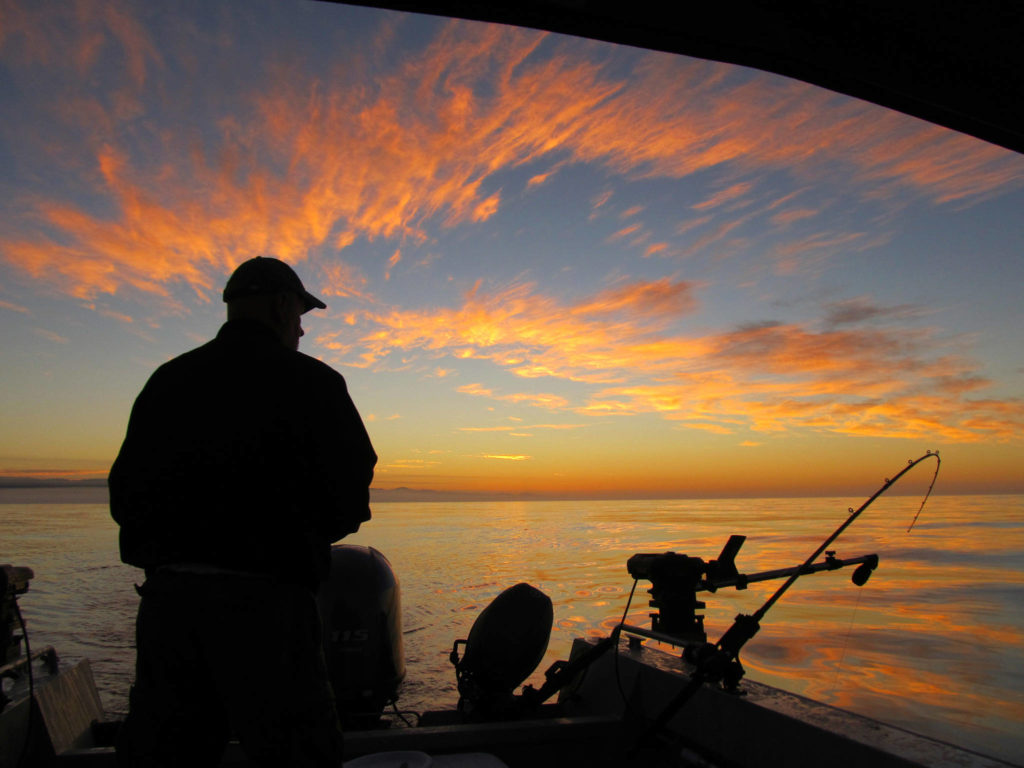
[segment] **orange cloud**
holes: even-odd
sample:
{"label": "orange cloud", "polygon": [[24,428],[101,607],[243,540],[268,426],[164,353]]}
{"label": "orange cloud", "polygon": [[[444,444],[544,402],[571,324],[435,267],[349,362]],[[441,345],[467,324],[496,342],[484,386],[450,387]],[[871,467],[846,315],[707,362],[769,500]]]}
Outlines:
{"label": "orange cloud", "polygon": [[554,172],[548,172],[546,173],[538,174],[533,176],[528,180],[527,185],[528,188],[542,185],[552,176]]}
{"label": "orange cloud", "polygon": [[826,306],[820,329],[802,324],[765,323],[698,337],[685,336],[672,329],[697,306],[688,284],[663,281],[618,286],[566,306],[536,292],[534,286],[518,284],[488,295],[477,286],[467,294],[461,308],[377,314],[371,319],[378,329],[360,341],[381,364],[397,351],[487,360],[520,377],[574,382],[587,386],[582,402],[561,394],[503,394],[477,383],[460,386],[458,392],[513,403],[524,403],[591,416],[655,414],[682,426],[725,434],[742,431],[775,432],[805,429],[854,435],[936,439],[952,442],[1017,439],[1024,428],[1024,403],[1018,399],[979,398],[975,394],[989,385],[967,358],[950,352],[930,331],[907,328],[904,322],[918,311],[911,307],[880,308],[863,298]]}
{"label": "orange cloud", "polygon": [[606,205],[613,195],[613,190],[609,189],[599,194],[592,202],[592,207],[595,211]]}
{"label": "orange cloud", "polygon": [[500,193],[497,193],[480,202],[475,208],[471,217],[474,222],[480,222],[485,221],[494,215],[498,210],[500,202]]}
{"label": "orange cloud", "polygon": [[674,282],[666,277],[656,281],[644,282],[639,281],[615,286],[604,291],[589,299],[585,299],[571,307],[572,314],[583,316],[627,312],[637,316],[652,317],[676,317],[691,313],[698,307],[694,297],[692,284],[684,282]]}
{"label": "orange cloud", "polygon": [[30,310],[22,305],[6,301],[0,300],[0,308],[5,309],[23,314],[31,314]]}
{"label": "orange cloud", "polygon": [[82,3],[48,7],[40,4],[20,5],[12,0],[4,0],[0,5],[0,49],[18,66],[31,67],[36,66],[57,67],[86,73],[93,69],[101,52],[108,46],[116,48],[122,57],[128,82],[137,89],[145,85],[148,67],[163,67],[163,58],[143,25],[124,8],[113,2],[86,7]]}
{"label": "orange cloud", "polygon": [[800,220],[811,218],[818,215],[819,211],[806,208],[798,208],[783,211],[773,216],[771,220],[775,224],[779,226],[786,226]]}
{"label": "orange cloud", "polygon": [[353,298],[370,298],[366,291],[368,281],[365,275],[352,265],[338,259],[322,264],[319,290],[323,295]]}
{"label": "orange cloud", "polygon": [[368,318],[378,329],[360,340],[374,360],[383,361],[398,350],[419,350],[428,354],[492,360],[524,377],[555,376],[572,380],[610,382],[623,375],[622,371],[639,365],[649,369],[653,357],[664,356],[663,366],[672,367],[674,360],[684,359],[704,348],[703,342],[660,338],[657,333],[673,320],[692,311],[695,305],[688,283],[665,281],[619,285],[567,308],[549,297],[535,293],[532,284],[516,284],[489,296],[475,287],[459,309],[419,310],[372,313]]}
{"label": "orange cloud", "polygon": [[638,232],[642,226],[641,224],[633,224],[621,229],[609,236],[608,240],[613,241],[625,238]]}
{"label": "orange cloud", "polygon": [[[365,67],[372,50],[347,50],[345,62],[327,60],[316,74],[276,57],[265,58],[249,87],[226,100],[217,76],[196,77],[186,90],[173,77],[197,64],[194,50],[159,50],[141,20],[111,3],[95,14],[75,14],[69,5],[28,10],[5,4],[4,54],[22,66],[44,64],[70,96],[56,112],[53,147],[76,147],[75,157],[61,149],[60,171],[71,169],[94,203],[87,206],[68,197],[27,197],[19,202],[33,213],[0,241],[2,257],[29,275],[81,299],[125,291],[153,295],[174,307],[173,288],[186,287],[206,300],[234,264],[258,252],[300,263],[321,246],[349,247],[359,236],[425,243],[430,226],[453,226],[489,220],[501,212],[501,196],[486,184],[497,172],[556,157],[597,164],[629,177],[681,177],[726,163],[748,173],[782,169],[799,177],[813,177],[841,165],[852,187],[912,190],[939,203],[967,199],[1022,184],[1024,162],[1004,151],[790,81],[656,53],[635,54],[629,81],[603,55],[604,48],[507,27],[450,22],[420,51],[374,72],[375,88],[365,88]],[[743,181],[702,205],[737,201],[751,186]],[[121,69],[100,69],[105,54],[120,54]],[[166,128],[164,109],[190,119]],[[104,94],[85,86],[102,77]]]}
{"label": "orange cloud", "polygon": [[61,344],[67,344],[70,342],[67,338],[47,329],[37,328],[31,329],[38,335],[54,343]]}
{"label": "orange cloud", "polygon": [[692,255],[709,248],[713,245],[728,241],[729,236],[741,228],[750,217],[746,216],[727,220],[719,223],[713,228],[687,244],[683,254]]}
{"label": "orange cloud", "polygon": [[496,394],[493,390],[485,388],[478,384],[472,384],[458,387],[457,391],[467,394],[486,397],[516,404],[525,403],[533,406],[551,409],[565,409],[568,405],[567,399],[558,395],[546,393],[528,393]]}
{"label": "orange cloud", "polygon": [[704,202],[693,205],[693,209],[702,211],[718,207],[728,202],[731,202],[747,194],[754,186],[749,183],[739,183],[723,190]]}
{"label": "orange cloud", "polygon": [[401,260],[401,252],[398,248],[389,259],[384,274],[385,281],[389,280],[391,275],[391,271]]}

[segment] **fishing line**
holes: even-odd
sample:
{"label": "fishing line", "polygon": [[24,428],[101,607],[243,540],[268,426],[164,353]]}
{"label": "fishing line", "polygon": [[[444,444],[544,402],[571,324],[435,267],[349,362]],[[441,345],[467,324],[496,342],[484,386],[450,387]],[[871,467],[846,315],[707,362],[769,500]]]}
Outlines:
{"label": "fishing line", "polygon": [[928,451],[919,458],[912,460],[891,478],[886,478],[883,485],[855,511],[851,507],[849,516],[807,559],[801,568],[792,574],[751,618],[755,623],[760,621],[767,612],[798,578],[804,569],[811,565],[817,557],[853,523],[856,518],[903,476],[916,465],[929,458],[936,458],[935,472],[928,490],[914,519],[910,525],[913,526],[931,493],[935,483],[941,463],[938,451]]}
{"label": "fishing line", "polygon": [[[907,529],[908,534],[916,523],[934,487],[941,463],[937,450],[934,454],[930,451],[925,455],[934,455],[936,458],[936,467],[931,482],[925,495],[910,525]],[[910,466],[914,466],[912,461]]]}
{"label": "fishing line", "polygon": [[[853,628],[859,609],[862,597],[862,590],[857,590],[857,597],[855,606],[844,641],[840,658],[838,662],[830,693],[830,695],[834,695],[845,658]],[[936,466],[929,486],[911,522],[906,531],[908,533],[912,530],[933,490],[941,464],[941,460],[937,452],[928,451],[922,459],[932,455],[936,456]],[[911,461],[903,472],[909,470],[916,462]],[[887,478],[885,483],[890,484],[900,477],[898,475],[891,481]]]}
{"label": "fishing line", "polygon": [[[390,703],[394,715],[404,722],[408,728],[418,727],[419,723],[422,718],[420,713],[410,710],[399,710],[397,706],[397,699],[393,698]],[[406,715],[410,715],[416,717],[416,723],[414,724],[407,719]]]}
{"label": "fishing line", "polygon": [[828,692],[830,696],[834,695],[838,680],[841,672],[852,631],[859,610],[863,589],[856,590],[857,596],[854,611],[852,612],[850,621],[847,632],[844,637],[844,641],[840,657],[837,664],[835,673],[831,688]]}
{"label": "fishing line", "polygon": [[622,618],[617,626],[613,629],[612,633],[615,637],[614,658],[614,670],[617,687],[625,707],[631,711],[634,711],[628,700],[623,687],[620,674],[618,638],[622,628],[625,624],[631,604],[639,579],[634,579],[633,585],[629,594],[624,612]]}
{"label": "fishing line", "polygon": [[621,628],[621,626],[625,624],[628,613],[639,579],[634,579],[634,581],[629,595],[627,601],[625,609],[622,617],[617,628]]}
{"label": "fishing line", "polygon": [[[638,723],[642,723],[645,719],[644,713],[636,708],[627,696],[621,679],[620,662],[619,636],[627,618],[639,579],[634,579],[621,620],[613,629],[611,635],[613,642],[613,670],[617,688],[624,707],[624,714],[628,713]],[[588,673],[589,668],[583,672],[584,677]],[[696,760],[692,760],[693,764],[700,765]],[[700,758],[693,753],[693,757]]]}
{"label": "fishing line", "polygon": [[803,573],[808,572],[817,557],[851,525],[857,517],[904,475],[920,463],[933,457],[936,461],[935,474],[911,527],[918,517],[934,486],[941,462],[938,452],[930,450],[918,458],[911,460],[893,478],[886,478],[882,486],[856,510],[850,509],[849,516],[807,559],[753,615],[740,614],[715,645],[714,650],[695,670],[686,684],[658,716],[638,743],[658,733],[678,710],[683,707],[705,682],[715,682],[722,679],[730,669],[734,669],[739,666],[738,658],[740,650],[760,630],[760,622],[768,611]]}

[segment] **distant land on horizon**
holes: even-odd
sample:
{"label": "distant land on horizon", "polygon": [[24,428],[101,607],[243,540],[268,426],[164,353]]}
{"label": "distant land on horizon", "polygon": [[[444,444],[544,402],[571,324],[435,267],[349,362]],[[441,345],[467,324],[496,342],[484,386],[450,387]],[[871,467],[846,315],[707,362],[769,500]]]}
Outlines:
{"label": "distant land on horizon", "polygon": [[106,477],[77,478],[45,477],[9,475],[11,476],[0,476],[0,488],[71,488],[94,487],[106,487],[107,483]]}
{"label": "distant land on horizon", "polygon": [[[414,502],[588,501],[607,500],[721,499],[736,498],[805,498],[858,497],[866,493],[863,488],[854,491],[838,489],[831,492],[781,494],[746,492],[737,493],[651,492],[632,491],[592,493],[578,491],[556,492],[521,492],[441,490],[403,487],[387,489],[371,487],[371,503]],[[76,502],[105,503],[107,499],[107,477],[77,478],[40,477],[28,475],[0,476],[0,503],[53,503]],[[918,495],[915,490],[902,491],[895,485],[888,493],[895,496]],[[945,492],[937,488],[934,495],[989,495],[975,492]],[[1006,491],[997,491],[994,495],[1005,495]]]}

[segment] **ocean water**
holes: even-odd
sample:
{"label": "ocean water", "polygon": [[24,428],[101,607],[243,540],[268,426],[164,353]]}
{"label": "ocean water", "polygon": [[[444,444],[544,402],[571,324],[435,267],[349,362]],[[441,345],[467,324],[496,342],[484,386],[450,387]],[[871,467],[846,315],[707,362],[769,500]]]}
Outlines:
{"label": "ocean water", "polygon": [[[877,552],[881,565],[864,588],[852,585],[849,569],[802,576],[768,613],[740,656],[751,678],[1018,764],[1024,759],[1024,496],[932,496],[911,533],[906,532],[921,497],[883,495],[832,546],[842,558]],[[735,562],[746,573],[799,565],[864,499],[838,498],[376,503],[372,520],[346,542],[374,546],[389,558],[401,583],[407,676],[398,705],[414,712],[454,705],[458,695],[448,655],[455,639],[465,638],[476,616],[502,589],[525,580],[553,598],[555,621],[547,658],[530,680],[538,685],[548,664],[567,656],[573,636],[606,635],[622,616],[633,583],[624,564],[633,553],[672,551],[712,559],[733,532],[748,536]],[[53,644],[64,659],[90,658],[108,715],[124,713],[133,664],[132,632],[141,572],[118,562],[116,529],[104,503],[68,494],[57,500],[48,492],[0,490],[0,562],[33,567],[37,577],[20,601],[34,648]],[[782,582],[772,581],[704,596],[709,639],[716,640],[739,612],[753,613]],[[647,583],[641,582],[628,613],[630,623],[648,626]]]}

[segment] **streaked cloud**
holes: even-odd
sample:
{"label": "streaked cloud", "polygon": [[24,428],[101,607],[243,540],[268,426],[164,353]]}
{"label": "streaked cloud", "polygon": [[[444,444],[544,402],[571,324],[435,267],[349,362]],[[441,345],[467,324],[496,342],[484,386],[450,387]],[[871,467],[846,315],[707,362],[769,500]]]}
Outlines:
{"label": "streaked cloud", "polygon": [[[619,285],[567,307],[535,290],[533,284],[519,283],[486,294],[479,285],[467,293],[461,308],[429,310],[393,310],[387,313],[372,313],[367,318],[378,329],[359,340],[371,360],[383,362],[402,350],[419,350],[429,355],[490,360],[524,378],[555,377],[579,381],[614,381],[624,375],[624,370],[642,364],[649,368],[655,356],[684,358],[703,346],[703,342],[661,338],[658,334],[668,323],[692,311],[695,305],[690,284],[666,279],[652,282],[637,282]],[[493,394],[489,389],[476,384],[463,386],[459,391],[482,395]]]}
{"label": "streaked cloud", "polygon": [[609,236],[608,241],[613,242],[628,237],[637,233],[641,230],[642,225],[638,223],[633,223],[621,229]]}
{"label": "streaked cloud", "polygon": [[69,339],[57,333],[47,329],[39,328],[34,328],[33,331],[41,337],[53,343],[64,345],[69,344]]}
{"label": "streaked cloud", "polygon": [[[97,14],[77,14],[72,6],[18,7],[8,3],[0,53],[21,68],[45,65],[62,92],[75,95],[53,115],[59,120],[48,138],[82,143],[86,156],[70,161],[53,151],[53,169],[72,172],[97,205],[86,205],[57,191],[24,195],[17,203],[31,212],[0,240],[3,260],[79,299],[127,291],[154,296],[180,312],[173,289],[187,287],[207,300],[233,265],[258,252],[300,263],[321,246],[345,247],[361,238],[423,244],[434,227],[487,222],[500,213],[503,193],[492,185],[497,173],[542,160],[597,164],[628,178],[680,177],[727,165],[745,173],[781,172],[811,178],[842,168],[852,186],[874,196],[912,193],[938,203],[968,200],[1024,182],[1024,162],[1004,151],[797,83],[664,54],[642,54],[505,27],[451,22],[441,25],[420,52],[379,69],[373,88],[364,87],[359,61],[372,59],[379,66],[393,30],[338,59],[304,69],[308,62],[260,51],[250,84],[227,102],[212,96],[224,88],[213,69],[184,88],[167,84],[182,67],[203,67],[181,32],[160,49],[151,30],[126,5],[102,4]],[[199,109],[213,129],[172,131],[160,128],[166,109],[183,116]],[[741,201],[754,186],[743,180],[694,207],[706,211]],[[711,237],[721,239],[737,224],[722,222]],[[101,92],[87,85],[102,72],[107,79]],[[119,68],[108,67],[115,53],[123,57]],[[629,85],[619,73],[624,65],[630,69]]]}
{"label": "streaked cloud", "polygon": [[484,427],[460,427],[458,431],[471,432],[513,432],[525,430],[573,430],[583,428],[589,425],[580,423],[570,424],[518,424],[514,426],[503,425]]}
{"label": "streaked cloud", "polygon": [[921,313],[912,306],[883,307],[863,297],[824,305],[819,328],[807,323],[767,322],[699,336],[686,335],[673,328],[697,306],[690,285],[663,281],[621,286],[567,306],[537,292],[533,285],[516,285],[488,295],[478,287],[468,294],[462,307],[431,312],[395,312],[375,318],[381,329],[363,341],[381,362],[397,350],[417,350],[429,356],[487,360],[517,376],[590,385],[576,399],[554,394],[506,393],[478,382],[458,386],[458,392],[497,401],[528,404],[598,417],[653,413],[689,428],[729,435],[744,430],[769,433],[803,429],[863,436],[935,438],[956,442],[1014,439],[1024,425],[1024,400],[977,397],[991,383],[977,373],[975,362],[928,329],[911,330],[899,324]]}
{"label": "streaked cloud", "polygon": [[[465,394],[484,397],[516,404],[524,404],[551,409],[561,409],[567,407],[568,401],[563,396],[547,393],[519,393],[501,394],[477,384],[459,386],[456,391]],[[466,431],[476,431],[469,427]],[[503,430],[501,427],[492,429]]]}
{"label": "streaked cloud", "polygon": [[[43,2],[0,0],[0,153],[10,167],[0,180],[0,304],[17,364],[5,366],[8,381],[31,392],[34,360],[45,358],[54,380],[79,381],[74,365],[103,358],[94,386],[113,402],[132,368],[174,355],[183,340],[204,340],[207,319],[220,315],[222,281],[235,264],[255,254],[277,255],[295,266],[330,309],[310,317],[302,349],[346,371],[382,447],[382,470],[445,483],[489,483],[509,468],[457,466],[482,457],[477,441],[509,439],[486,454],[517,458],[531,436],[545,451],[512,472],[569,483],[578,447],[614,453],[623,431],[654,428],[669,454],[682,442],[776,448],[775,435],[816,435],[817,446],[859,436],[933,438],[977,445],[976,457],[1024,434],[1010,326],[1018,310],[1004,288],[1019,282],[1012,215],[1024,178],[1024,158],[974,140],[811,87],[749,70],[525,30],[315,3],[227,2],[171,9],[138,0]],[[445,447],[442,464],[395,463],[425,447]],[[663,481],[622,465],[632,487]],[[80,431],[90,435],[117,428],[112,414]]]}
{"label": "streaked cloud", "polygon": [[878,320],[908,319],[924,316],[928,312],[920,307],[912,305],[901,305],[889,307],[881,306],[867,297],[857,297],[836,302],[831,302],[824,307],[826,314],[824,320],[825,326],[836,327]]}
{"label": "streaked cloud", "polygon": [[321,265],[319,285],[319,291],[325,296],[333,296],[345,298],[373,299],[367,292],[368,279],[359,269],[340,259],[336,259]]}
{"label": "streaked cloud", "polygon": [[23,314],[30,314],[31,312],[28,308],[22,305],[11,302],[0,300],[0,308]]}
{"label": "streaked cloud", "polygon": [[818,215],[819,211],[809,208],[794,208],[779,212],[772,217],[772,222],[777,225],[784,227],[798,221],[808,219]]}
{"label": "streaked cloud", "polygon": [[726,189],[722,190],[709,199],[691,206],[695,210],[704,211],[709,209],[716,208],[724,204],[746,196],[751,190],[753,186],[751,183],[745,182],[733,185]]}

